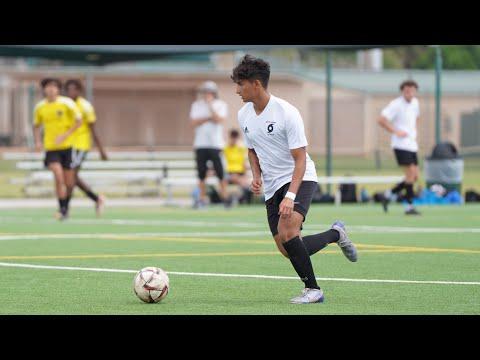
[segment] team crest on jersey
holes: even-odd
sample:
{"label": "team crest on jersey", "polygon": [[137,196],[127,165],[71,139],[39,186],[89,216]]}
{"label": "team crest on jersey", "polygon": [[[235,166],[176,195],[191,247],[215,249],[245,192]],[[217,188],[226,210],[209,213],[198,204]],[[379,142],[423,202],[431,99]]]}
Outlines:
{"label": "team crest on jersey", "polygon": [[63,111],[61,110],[57,110],[57,117],[61,117],[63,115]]}
{"label": "team crest on jersey", "polygon": [[270,135],[274,135],[275,126],[276,122],[274,122],[268,121],[267,123],[266,121],[267,127],[267,134]]}

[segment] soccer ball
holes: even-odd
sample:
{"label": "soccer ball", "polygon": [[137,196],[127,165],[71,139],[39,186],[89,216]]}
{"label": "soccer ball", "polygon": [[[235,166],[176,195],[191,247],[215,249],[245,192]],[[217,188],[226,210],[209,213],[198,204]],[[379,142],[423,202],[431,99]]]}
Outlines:
{"label": "soccer ball", "polygon": [[169,289],[169,279],[167,274],[162,269],[154,267],[146,267],[139,271],[134,278],[133,290],[138,298],[147,303],[158,303],[167,296]]}

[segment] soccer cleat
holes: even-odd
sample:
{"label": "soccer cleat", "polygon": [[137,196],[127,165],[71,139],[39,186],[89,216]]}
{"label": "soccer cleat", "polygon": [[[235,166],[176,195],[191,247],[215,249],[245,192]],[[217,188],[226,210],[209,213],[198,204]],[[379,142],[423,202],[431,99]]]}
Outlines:
{"label": "soccer cleat", "polygon": [[305,288],[302,293],[302,295],[291,299],[290,302],[293,304],[302,304],[319,303],[323,303],[324,301],[324,295],[322,290],[320,289],[313,289]]}
{"label": "soccer cleat", "polygon": [[95,205],[95,208],[97,217],[99,217],[103,214],[105,205],[105,196],[100,194],[99,196],[98,194],[98,200]]}
{"label": "soccer cleat", "polygon": [[64,214],[63,214],[59,211],[55,213],[54,216],[56,220],[63,221],[68,219],[68,213]]}
{"label": "soccer cleat", "polygon": [[332,226],[331,229],[335,230],[339,232],[339,239],[337,243],[341,249],[346,258],[352,262],[356,262],[358,258],[357,250],[355,246],[352,242],[348,237],[345,227],[344,223],[340,221],[336,221]]}
{"label": "soccer cleat", "polygon": [[422,214],[415,209],[416,208],[413,208],[409,209],[405,211],[405,215],[420,215]]}

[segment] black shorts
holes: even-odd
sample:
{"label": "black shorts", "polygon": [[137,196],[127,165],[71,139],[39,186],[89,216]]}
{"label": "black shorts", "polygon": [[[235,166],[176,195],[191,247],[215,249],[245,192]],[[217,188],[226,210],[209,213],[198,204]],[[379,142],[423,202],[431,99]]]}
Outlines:
{"label": "black shorts", "polygon": [[74,148],[72,150],[72,161],[71,159],[73,169],[78,169],[80,168],[88,153],[88,151],[79,150]]}
{"label": "black shorts", "polygon": [[[279,210],[280,203],[281,203],[289,189],[290,183],[288,183],[276,191],[273,197],[266,201],[267,216],[270,230],[273,236],[278,235],[278,224],[280,219]],[[305,221],[313,196],[318,187],[317,182],[309,181],[303,181],[298,191],[294,204],[294,210],[302,215],[303,215]]]}
{"label": "black shorts", "polygon": [[200,149],[196,149],[195,151],[198,174],[198,178],[203,181],[206,177],[207,169],[207,163],[209,160],[212,161],[214,169],[218,178],[222,181],[224,177],[224,173],[223,164],[221,158],[221,150],[217,149],[211,149],[204,148]]}
{"label": "black shorts", "polygon": [[64,169],[73,169],[72,164],[72,148],[67,148],[69,149],[59,150],[47,151],[45,156],[44,163],[45,167],[47,167],[52,163],[60,163]]}
{"label": "black shorts", "polygon": [[406,166],[414,164],[414,165],[418,165],[417,153],[405,150],[398,149],[394,149],[395,156],[398,164],[400,166]]}

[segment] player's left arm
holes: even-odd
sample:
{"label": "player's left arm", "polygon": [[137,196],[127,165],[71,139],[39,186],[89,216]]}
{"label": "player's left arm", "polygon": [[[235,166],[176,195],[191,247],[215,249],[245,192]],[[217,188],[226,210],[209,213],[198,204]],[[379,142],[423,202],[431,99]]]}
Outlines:
{"label": "player's left arm", "polygon": [[97,133],[95,129],[95,123],[93,122],[89,124],[92,136],[100,154],[102,160],[108,160],[108,157],[104,148]]}
{"label": "player's left arm", "polygon": [[63,142],[75,132],[82,124],[82,117],[80,113],[75,115],[75,124],[64,133],[58,136],[55,141],[56,145],[60,145]]}
{"label": "player's left arm", "polygon": [[223,107],[219,110],[215,110],[213,106],[213,101],[207,101],[211,114],[211,118],[214,123],[223,123],[226,121],[227,113],[226,106],[221,106]]}
{"label": "player's left arm", "polygon": [[[295,164],[294,171],[292,176],[292,180],[288,189],[288,193],[297,194],[303,180],[305,174],[306,168],[306,147],[295,149],[291,149],[290,152],[294,160]],[[283,218],[288,217],[292,214],[294,207],[294,200],[286,196],[282,201],[279,207],[279,213]]]}

